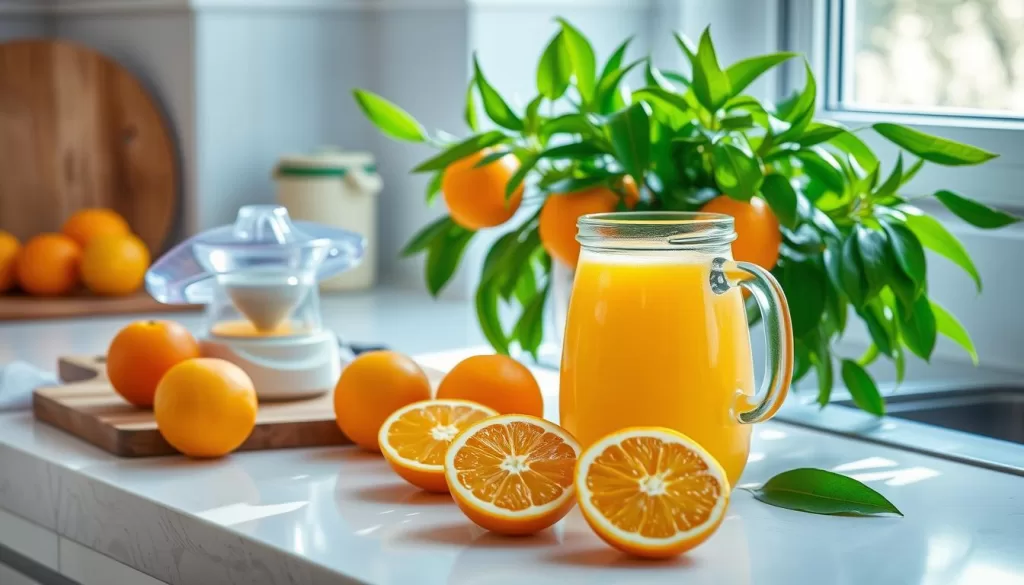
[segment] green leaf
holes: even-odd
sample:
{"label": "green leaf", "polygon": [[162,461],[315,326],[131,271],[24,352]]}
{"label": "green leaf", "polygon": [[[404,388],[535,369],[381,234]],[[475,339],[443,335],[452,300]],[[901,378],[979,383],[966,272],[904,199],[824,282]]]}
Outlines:
{"label": "green leaf", "polygon": [[721,128],[725,130],[736,130],[752,128],[753,126],[753,116],[748,113],[736,113],[723,117],[720,122]]}
{"label": "green leaf", "polygon": [[767,481],[762,487],[750,490],[756,499],[773,506],[793,510],[826,515],[869,515],[889,514],[904,515],[893,504],[878,492],[860,482],[849,477],[825,470],[810,468],[799,468],[780,473]]}
{"label": "green leaf", "polygon": [[699,102],[709,111],[715,113],[733,94],[729,77],[720,67],[710,35],[710,26],[702,32],[696,55],[693,64],[693,76],[692,89]]}
{"label": "green leaf", "polygon": [[572,65],[564,38],[564,33],[560,31],[551,40],[544,51],[538,64],[536,75],[536,82],[539,93],[551,100],[555,100],[562,96],[570,84],[572,73]]}
{"label": "green leaf", "polygon": [[748,201],[759,189],[764,178],[761,168],[757,159],[735,145],[723,142],[715,145],[712,151],[712,158],[714,165],[714,174],[717,185],[725,193],[739,200]]}
{"label": "green leaf", "polygon": [[642,103],[635,103],[624,110],[611,117],[607,124],[608,131],[614,153],[617,159],[628,174],[632,176],[638,186],[644,184],[644,177],[650,158],[650,125],[647,112]]}
{"label": "green leaf", "polygon": [[487,283],[503,281],[510,273],[507,269],[508,260],[520,243],[520,237],[526,224],[501,236],[491,246],[485,259],[481,273],[480,282]]}
{"label": "green leaf", "polygon": [[675,94],[676,88],[668,78],[648,59],[645,68],[645,80],[648,86],[662,89]]}
{"label": "green leaf", "polygon": [[894,357],[893,359],[895,368],[897,384],[902,384],[905,377],[906,365],[905,354],[902,348],[898,346],[894,348]]}
{"label": "green leaf", "polygon": [[884,355],[891,356],[893,351],[893,344],[889,330],[883,322],[881,317],[873,306],[867,306],[857,311],[858,314],[865,323],[874,344],[878,350]]}
{"label": "green leaf", "polygon": [[475,86],[475,79],[471,79],[467,88],[465,109],[464,112],[464,118],[468,128],[475,132],[478,130],[478,120],[475,102],[474,88]]}
{"label": "green leaf", "polygon": [[910,311],[905,310],[898,305],[896,307],[903,341],[910,350],[924,360],[929,361],[936,342],[937,332],[937,325],[935,316],[927,296],[922,294],[918,297]]}
{"label": "green leaf", "polygon": [[404,110],[386,99],[372,92],[366,90],[357,89],[352,92],[358,105],[366,116],[380,131],[395,139],[411,142],[424,142],[427,138],[425,131],[420,123]]}
{"label": "green leaf", "polygon": [[537,154],[537,158],[554,159],[575,159],[586,158],[604,154],[606,153],[598,147],[598,145],[591,141],[585,141],[562,144],[562,145],[551,147]]}
{"label": "green leaf", "polygon": [[511,155],[512,151],[507,149],[499,149],[492,152],[481,158],[474,166],[474,168],[478,168],[486,166],[507,156]]}
{"label": "green leaf", "polygon": [[779,280],[788,298],[794,337],[801,337],[808,332],[817,328],[825,308],[825,299],[821,292],[826,285],[825,276],[812,263],[787,262],[779,268]]}
{"label": "green leaf", "polygon": [[795,142],[801,146],[807,147],[826,142],[846,131],[845,127],[837,123],[829,121],[812,121],[806,127],[804,131]]}
{"label": "green leaf", "polygon": [[482,150],[490,146],[507,141],[507,137],[499,131],[493,130],[472,136],[450,147],[414,168],[412,172],[417,173],[442,170],[452,163]]}
{"label": "green leaf", "polygon": [[788,52],[781,52],[770,54],[748,58],[737,62],[727,68],[726,72],[730,82],[732,94],[738,94],[764,73],[774,67],[796,56],[796,53]]}
{"label": "green leaf", "polygon": [[924,159],[919,158],[904,174],[902,179],[901,186],[907,184],[918,172],[922,167],[924,163]]}
{"label": "green leaf", "polygon": [[864,298],[869,299],[877,295],[890,279],[891,269],[886,239],[884,235],[880,232],[858,225],[856,228],[857,246],[860,256],[863,273],[867,285]]}
{"label": "green leaf", "polygon": [[454,227],[457,227],[448,215],[440,217],[423,228],[415,234],[400,252],[401,257],[409,257],[429,248],[434,241],[442,236]]}
{"label": "green leaf", "polygon": [[532,265],[528,263],[519,273],[515,281],[514,294],[521,307],[527,306],[537,293],[537,284],[535,272]]}
{"label": "green leaf", "polygon": [[549,137],[555,134],[574,134],[589,135],[596,132],[596,127],[591,119],[585,114],[574,113],[562,115],[545,121],[541,124],[540,132],[542,136]]}
{"label": "green leaf", "polygon": [[916,285],[922,285],[925,281],[927,274],[925,253],[920,242],[913,232],[903,224],[887,218],[882,218],[881,225],[886,234],[897,263],[903,272]]}
{"label": "green leaf", "polygon": [[903,162],[902,153],[899,153],[897,160],[890,174],[878,189],[873,193],[873,197],[877,198],[881,198],[894,195],[902,183],[903,173]]}
{"label": "green leaf", "polygon": [[553,194],[563,194],[570,193],[587,189],[597,185],[608,185],[609,181],[609,177],[597,176],[588,176],[584,177],[569,177],[556,181],[545,186],[544,191]]}
{"label": "green leaf", "polygon": [[606,62],[598,79],[598,87],[600,87],[602,81],[609,77],[622,67],[622,63],[629,45],[634,38],[631,36],[619,45]]}
{"label": "green leaf", "polygon": [[941,190],[933,194],[946,208],[963,220],[977,227],[987,229],[1001,228],[1021,220],[1017,217],[966,198],[954,192],[947,190]]}
{"label": "green leaf", "polygon": [[677,94],[659,87],[648,87],[634,91],[631,98],[635,101],[641,100],[651,102],[653,105],[662,106],[673,109],[676,113],[685,115],[688,114],[689,107],[683,97]]}
{"label": "green leaf", "polygon": [[890,123],[877,123],[872,126],[876,132],[898,146],[910,152],[927,161],[949,166],[972,165],[980,164],[997,157],[998,155],[976,147],[928,134],[906,126]]}
{"label": "green leaf", "polygon": [[842,193],[845,185],[845,180],[841,168],[833,155],[827,151],[813,146],[810,150],[799,150],[794,155],[802,164],[805,173],[810,177],[820,182],[833,192]]}
{"label": "green leaf", "polygon": [[761,193],[783,225],[792,229],[796,227],[798,221],[797,210],[797,194],[789,180],[780,174],[773,173],[764,177],[761,187]]}
{"label": "green leaf", "polygon": [[692,41],[685,35],[678,33],[673,33],[677,44],[680,49],[686,57],[691,66],[695,66],[697,50],[697,48]]}
{"label": "green leaf", "polygon": [[526,177],[540,159],[536,156],[533,156],[521,161],[519,167],[509,180],[505,187],[505,195],[506,199],[511,198],[515,191],[520,188]]}
{"label": "green leaf", "polygon": [[855,233],[847,237],[843,245],[840,265],[841,271],[839,276],[842,289],[855,307],[859,307],[863,305],[867,295],[867,285],[864,275],[858,244],[858,239]]}
{"label": "green leaf", "polygon": [[610,113],[614,109],[612,104],[613,98],[617,93],[622,79],[628,72],[644,61],[644,59],[639,59],[622,68],[614,70],[608,76],[600,78],[595,94],[595,101],[599,106],[599,110],[603,113]]}
{"label": "green leaf", "polygon": [[564,19],[558,17],[557,21],[561,24],[564,43],[575,75],[577,88],[585,103],[589,103],[594,93],[596,83],[595,78],[596,60],[593,48],[585,36],[577,29]]}
{"label": "green leaf", "polygon": [[982,290],[981,277],[966,250],[957,238],[950,233],[938,220],[930,216],[906,213],[906,225],[917,237],[921,244],[952,261],[970,275],[975,282],[978,292]]}
{"label": "green leaf", "polygon": [[937,332],[942,334],[961,346],[969,355],[974,365],[977,366],[979,362],[978,354],[972,341],[967,331],[957,318],[936,302],[930,301],[932,312],[934,316]]}
{"label": "green leaf", "polygon": [[883,416],[885,412],[885,403],[875,383],[868,373],[858,364],[854,360],[843,359],[841,368],[843,380],[855,403],[860,409],[876,416]]}
{"label": "green leaf", "polygon": [[805,86],[791,106],[787,106],[786,111],[780,113],[780,119],[790,123],[790,127],[776,136],[774,142],[779,144],[800,138],[812,120],[814,115],[817,96],[817,88],[813,72],[808,62],[805,59]]}
{"label": "green leaf", "polygon": [[846,153],[852,157],[866,174],[870,173],[879,167],[879,161],[873,151],[857,136],[853,132],[845,131],[837,135],[827,142],[842,152]]}
{"label": "green leaf", "polygon": [[428,290],[432,296],[436,296],[448,282],[454,273],[468,244],[475,233],[472,231],[453,224],[446,232],[432,241],[428,249],[426,265],[426,278]]}
{"label": "green leaf", "polygon": [[475,300],[475,305],[478,322],[482,332],[495,351],[506,356],[509,352],[508,340],[502,328],[498,313],[499,297],[496,286],[492,283],[482,282],[478,285]]}
{"label": "green leaf", "polygon": [[834,382],[834,370],[830,351],[827,340],[819,339],[817,349],[814,353],[814,364],[816,373],[818,389],[817,401],[820,407],[824,407],[829,403]]}
{"label": "green leaf", "polygon": [[528,103],[525,113],[524,120],[525,132],[529,134],[534,134],[538,132],[540,124],[543,118],[539,114],[539,110],[545,99],[543,95],[538,95]]}
{"label": "green leaf", "polygon": [[523,131],[525,126],[522,120],[518,117],[501,96],[485,78],[475,55],[473,61],[476,83],[479,89],[485,112],[490,119],[498,125],[507,129],[517,132]]}
{"label": "green leaf", "polygon": [[541,292],[534,295],[531,301],[524,309],[513,330],[513,335],[518,341],[523,350],[527,351],[536,359],[538,350],[541,344],[543,337],[544,308],[548,297],[548,287],[545,287]]}
{"label": "green leaf", "polygon": [[427,188],[425,198],[427,205],[431,205],[441,192],[444,171],[442,170],[435,173],[429,182]]}

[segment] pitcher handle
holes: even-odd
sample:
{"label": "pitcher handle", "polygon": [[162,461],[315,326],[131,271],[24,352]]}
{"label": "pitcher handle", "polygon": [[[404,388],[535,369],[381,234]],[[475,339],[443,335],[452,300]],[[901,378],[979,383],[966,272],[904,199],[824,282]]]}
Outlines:
{"label": "pitcher handle", "polygon": [[745,425],[769,420],[780,408],[788,392],[792,379],[794,356],[792,326],[789,307],[782,287],[770,272],[756,264],[716,258],[712,263],[710,283],[714,294],[723,294],[732,287],[739,286],[749,291],[759,306],[766,336],[766,372],[757,395],[751,402],[746,395],[739,395],[737,420]]}

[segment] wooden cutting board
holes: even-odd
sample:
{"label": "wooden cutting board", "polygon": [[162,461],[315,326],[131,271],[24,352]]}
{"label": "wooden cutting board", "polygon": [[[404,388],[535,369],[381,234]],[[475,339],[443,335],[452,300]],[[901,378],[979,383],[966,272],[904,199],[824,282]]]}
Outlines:
{"label": "wooden cutting board", "polygon": [[139,82],[116,62],[84,46],[57,40],[23,40],[0,44],[0,227],[23,240],[41,232],[58,231],[66,219],[76,210],[89,207],[108,207],[120,212],[155,256],[162,252],[177,212],[179,193],[179,169],[171,135],[160,109]]}
{"label": "wooden cutting board", "polygon": [[67,318],[71,317],[190,311],[202,310],[203,305],[170,305],[159,303],[143,290],[132,295],[121,297],[106,297],[81,293],[67,297],[34,297],[26,295],[8,294],[0,295],[0,321]]}
{"label": "wooden cutting board", "polygon": [[[123,457],[142,457],[175,454],[175,450],[159,435],[152,411],[134,408],[114,392],[107,379],[102,357],[61,357],[58,362],[58,373],[63,385],[35,390],[33,398],[33,411],[36,418],[61,429],[116,455]],[[329,393],[321,397],[297,401],[264,403],[260,405],[255,429],[239,450],[255,450],[338,445],[351,443],[336,426],[332,397]],[[435,386],[443,374],[435,370],[425,369]]]}

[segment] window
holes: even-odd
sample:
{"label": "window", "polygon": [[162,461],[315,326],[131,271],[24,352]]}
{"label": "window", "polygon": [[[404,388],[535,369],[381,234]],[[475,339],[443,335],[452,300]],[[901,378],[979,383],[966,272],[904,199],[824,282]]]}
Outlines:
{"label": "window", "polygon": [[975,116],[1024,117],[1024,0],[849,0],[840,3],[839,100],[850,109],[888,110]]}
{"label": "window", "polygon": [[[1024,185],[1024,102],[1024,0],[774,0],[779,3],[781,38],[777,45],[808,55],[818,80],[821,115],[857,129],[884,121],[909,125],[929,133],[972,144],[1000,154],[999,158],[979,168],[927,166],[909,187],[923,195],[943,188],[962,192],[987,203],[1019,211],[1024,208],[1020,185]],[[883,139],[868,131],[859,135],[881,155],[886,168],[895,161],[896,150]],[[794,63],[785,69],[781,82],[782,95],[804,87],[802,65]]]}

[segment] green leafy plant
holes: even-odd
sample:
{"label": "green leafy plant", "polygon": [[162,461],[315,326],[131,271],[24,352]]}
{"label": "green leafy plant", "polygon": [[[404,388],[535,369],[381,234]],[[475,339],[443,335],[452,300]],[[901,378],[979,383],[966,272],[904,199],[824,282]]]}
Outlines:
{"label": "green leafy plant", "polygon": [[[903,379],[907,351],[929,361],[939,334],[949,337],[977,360],[974,344],[958,320],[929,297],[925,248],[962,267],[981,291],[980,275],[961,243],[939,222],[916,207],[908,185],[925,163],[949,166],[979,165],[997,156],[990,152],[889,122],[853,129],[828,120],[815,120],[818,85],[808,65],[803,90],[772,104],[743,93],[757,78],[798,55],[783,52],[753,57],[722,67],[707,29],[696,44],[677,34],[676,41],[689,66],[689,72],[662,71],[648,58],[628,60],[628,38],[600,67],[589,40],[567,21],[559,20],[559,30],[542,53],[536,72],[537,95],[522,109],[513,108],[488,81],[477,62],[467,92],[465,119],[471,134],[460,141],[445,133],[429,134],[408,112],[369,91],[355,90],[356,99],[366,116],[386,134],[398,140],[427,143],[440,151],[413,170],[433,174],[426,193],[428,203],[437,197],[445,168],[469,155],[488,149],[479,167],[511,154],[520,164],[506,186],[506,195],[526,184],[526,201],[539,208],[546,200],[600,184],[620,193],[626,176],[640,187],[641,197],[633,210],[696,210],[720,193],[741,201],[763,197],[781,222],[780,258],[772,269],[790,301],[795,339],[795,380],[816,370],[820,405],[828,403],[834,382],[841,377],[860,409],[881,416],[886,406],[865,366],[880,357],[893,361],[898,381]],[[497,351],[507,353],[514,343],[535,354],[541,342],[551,263],[538,234],[538,213],[519,213],[525,219],[508,227],[489,249],[475,297],[480,328]],[[425,253],[427,287],[436,295],[450,279],[474,233],[445,216],[422,229],[402,251],[406,255]],[[955,215],[980,228],[995,229],[1019,219],[946,189],[930,195]],[[847,328],[851,313],[864,322],[873,343],[866,355],[854,358],[837,355],[833,346]],[[899,155],[888,169],[861,138],[873,131],[898,147]],[[497,315],[503,303],[519,315],[511,330],[504,328]],[[643,84],[633,90],[626,85],[626,74],[642,74]],[[493,127],[483,129],[479,106]]]}

